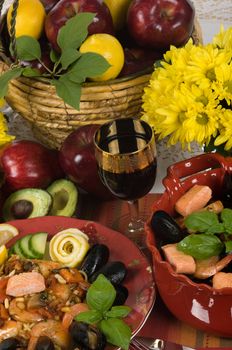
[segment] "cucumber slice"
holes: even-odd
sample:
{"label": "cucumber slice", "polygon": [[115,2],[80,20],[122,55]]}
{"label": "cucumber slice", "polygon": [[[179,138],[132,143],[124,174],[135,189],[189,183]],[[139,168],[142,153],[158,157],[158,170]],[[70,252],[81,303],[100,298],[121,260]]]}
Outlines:
{"label": "cucumber slice", "polygon": [[15,251],[15,246],[14,245],[10,247],[8,251],[8,255],[10,256],[16,254]]}
{"label": "cucumber slice", "polygon": [[29,247],[30,249],[37,258],[43,258],[45,253],[46,248],[47,238],[48,234],[44,232],[40,232],[38,233],[32,234],[29,241]]}
{"label": "cucumber slice", "polygon": [[14,249],[14,254],[15,254],[22,258],[26,258],[26,257],[23,253],[21,249],[19,244],[21,239],[20,239],[17,241],[16,242],[13,247]]}
{"label": "cucumber slice", "polygon": [[34,258],[36,257],[30,249],[29,244],[30,239],[32,235],[33,234],[28,234],[30,235],[27,235],[23,237],[19,240],[19,247],[23,255],[27,258]]}

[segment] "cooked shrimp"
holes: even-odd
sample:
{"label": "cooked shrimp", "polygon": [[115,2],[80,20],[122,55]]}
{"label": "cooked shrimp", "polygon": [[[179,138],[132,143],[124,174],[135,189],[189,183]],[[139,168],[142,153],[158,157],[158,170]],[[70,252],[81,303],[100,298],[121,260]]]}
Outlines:
{"label": "cooked shrimp", "polygon": [[195,277],[201,279],[209,278],[227,266],[232,260],[232,254],[230,254],[219,260],[218,256],[214,256],[208,259],[207,259],[196,261],[196,270],[194,274]]}
{"label": "cooked shrimp", "polygon": [[60,263],[51,261],[41,260],[33,259],[35,260],[31,260],[36,264],[37,264],[42,275],[46,278],[50,275],[52,271],[57,269],[57,270],[63,267]]}
{"label": "cooked shrimp", "polygon": [[79,303],[66,308],[68,309],[67,310],[64,315],[62,320],[62,324],[66,330],[67,329],[68,329],[72,322],[73,318],[79,314],[79,313],[84,312],[89,310],[89,308],[87,304],[83,303]]}
{"label": "cooked shrimp", "polygon": [[47,336],[48,337],[53,341],[54,345],[61,347],[61,349],[68,349],[70,344],[70,336],[68,330],[65,330],[62,325],[61,322],[53,320],[47,320],[49,321],[39,323],[34,326],[31,331],[31,336],[28,345],[28,350],[34,350],[38,341],[39,337],[43,336]]}
{"label": "cooked shrimp", "polygon": [[15,320],[27,323],[38,322],[44,320],[44,318],[36,309],[28,310],[26,308],[26,304],[22,297],[22,300],[16,299],[14,299],[10,302],[9,307],[9,313],[11,317]]}
{"label": "cooked shrimp", "polygon": [[12,337],[14,337],[18,335],[20,330],[22,327],[22,325],[16,321],[8,320],[9,321],[5,321],[3,326],[0,329],[0,342],[1,342],[5,339]]}

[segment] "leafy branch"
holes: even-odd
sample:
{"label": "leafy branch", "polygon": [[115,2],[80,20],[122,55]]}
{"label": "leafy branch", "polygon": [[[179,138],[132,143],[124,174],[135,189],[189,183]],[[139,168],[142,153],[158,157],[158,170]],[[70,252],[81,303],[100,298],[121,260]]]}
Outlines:
{"label": "leafy branch", "polygon": [[[51,49],[50,54],[50,58],[54,65],[52,70],[41,59],[42,54],[39,41],[29,36],[22,36],[16,39],[17,57],[17,62],[6,72],[0,76],[0,98],[7,96],[8,86],[11,79],[15,79],[21,76],[30,77],[44,77],[49,78],[50,83],[56,88],[57,95],[66,103],[79,111],[80,105],[81,87],[88,77],[94,77],[103,74],[110,66],[106,59],[101,55],[94,53],[80,53],[79,48],[88,35],[88,26],[93,21],[95,13],[80,13],[69,19],[63,27],[59,31],[57,41],[61,52],[58,53]],[[36,60],[45,68],[45,73],[41,74],[38,69],[28,66],[23,66],[24,61],[30,62]]]}

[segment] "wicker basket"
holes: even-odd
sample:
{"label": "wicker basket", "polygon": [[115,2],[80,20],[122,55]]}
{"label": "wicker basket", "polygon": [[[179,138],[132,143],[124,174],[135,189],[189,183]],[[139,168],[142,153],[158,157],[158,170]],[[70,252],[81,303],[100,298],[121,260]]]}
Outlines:
{"label": "wicker basket", "polygon": [[[49,80],[38,78],[37,79],[21,77],[13,80],[9,83],[8,92],[6,99],[10,106],[31,124],[33,132],[36,138],[43,143],[53,148],[59,148],[66,137],[75,129],[81,126],[92,123],[100,124],[118,118],[122,118],[130,116],[137,117],[141,116],[142,95],[145,87],[148,83],[150,78],[150,73],[141,72],[141,73],[101,83],[83,83],[80,104],[80,110],[76,110],[70,106],[64,103],[62,99],[58,97],[54,86],[50,85]],[[197,45],[202,39],[199,23],[195,20],[193,39]],[[5,60],[0,60],[0,74],[10,68]]]}

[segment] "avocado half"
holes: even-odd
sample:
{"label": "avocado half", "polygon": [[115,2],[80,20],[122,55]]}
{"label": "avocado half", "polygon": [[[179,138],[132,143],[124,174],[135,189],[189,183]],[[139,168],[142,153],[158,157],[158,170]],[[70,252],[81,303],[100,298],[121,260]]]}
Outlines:
{"label": "avocado half", "polygon": [[3,206],[3,217],[4,221],[16,220],[17,219],[23,219],[44,216],[48,213],[52,203],[52,198],[50,194],[44,190],[40,189],[30,188],[22,189],[15,192],[10,195],[6,200]]}
{"label": "avocado half", "polygon": [[47,192],[52,196],[52,205],[49,211],[49,215],[60,216],[66,216],[71,217],[75,212],[77,204],[78,198],[78,192],[76,187],[73,182],[70,181],[65,179],[60,179],[55,181],[47,188]]}

